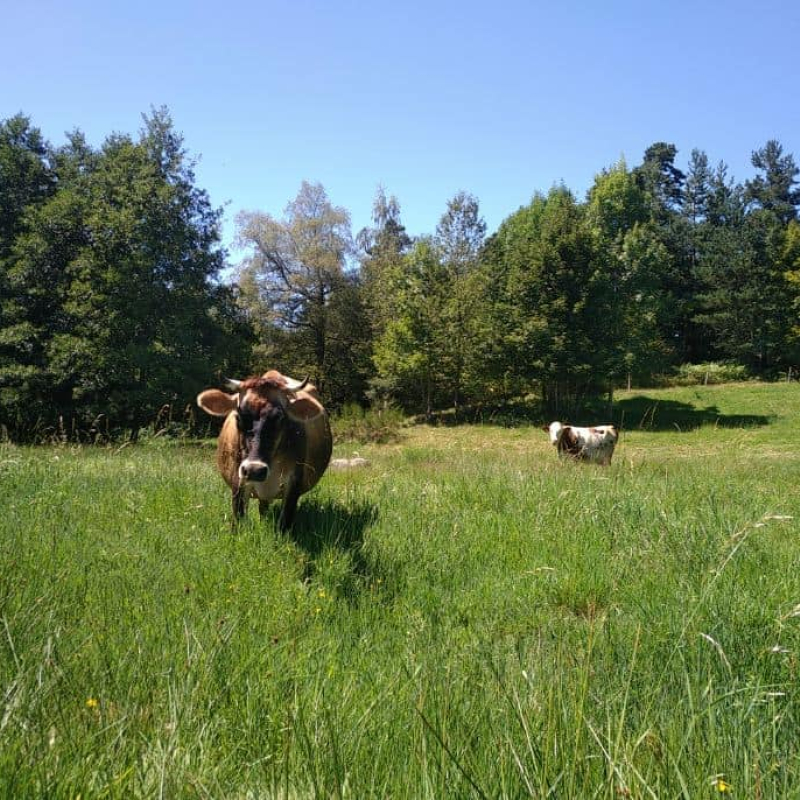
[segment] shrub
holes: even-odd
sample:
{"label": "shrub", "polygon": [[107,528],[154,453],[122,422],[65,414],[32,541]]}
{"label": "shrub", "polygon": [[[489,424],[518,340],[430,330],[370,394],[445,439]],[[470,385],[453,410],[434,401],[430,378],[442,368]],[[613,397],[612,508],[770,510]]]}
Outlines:
{"label": "shrub", "polygon": [[674,385],[681,385],[685,386],[698,385],[720,384],[746,380],[750,377],[746,368],[740,364],[721,362],[708,362],[697,364],[684,364],[679,367],[676,375],[669,381]]}
{"label": "shrub", "polygon": [[366,409],[355,403],[345,404],[332,418],[332,427],[336,441],[342,441],[383,443],[397,439],[399,435],[399,430],[404,423],[404,417],[401,411],[395,407],[390,405],[382,408],[372,408]]}

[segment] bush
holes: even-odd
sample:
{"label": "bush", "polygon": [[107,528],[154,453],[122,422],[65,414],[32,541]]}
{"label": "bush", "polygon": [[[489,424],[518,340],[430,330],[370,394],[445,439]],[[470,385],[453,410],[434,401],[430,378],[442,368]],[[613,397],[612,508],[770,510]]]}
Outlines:
{"label": "bush", "polygon": [[719,384],[746,380],[750,377],[746,368],[740,364],[721,362],[708,362],[699,364],[684,364],[679,367],[676,374],[670,382],[674,385],[685,386]]}
{"label": "bush", "polygon": [[366,409],[355,403],[351,403],[343,406],[332,418],[332,427],[336,441],[347,441],[369,443],[383,443],[395,440],[399,437],[399,430],[404,423],[404,417],[401,411],[395,407],[390,405],[383,408],[372,408]]}

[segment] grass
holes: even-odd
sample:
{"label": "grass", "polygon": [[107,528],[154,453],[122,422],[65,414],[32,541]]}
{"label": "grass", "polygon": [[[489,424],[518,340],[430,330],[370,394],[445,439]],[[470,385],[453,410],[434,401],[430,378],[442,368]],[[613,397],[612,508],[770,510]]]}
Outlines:
{"label": "grass", "polygon": [[611,468],[559,463],[544,433],[533,426],[411,427],[390,444],[337,444],[337,456],[366,455],[370,467],[330,473],[301,503],[293,535],[283,536],[254,512],[237,534],[230,533],[228,496],[213,466],[213,449],[159,441],[134,449],[0,447],[0,797],[340,798],[545,797],[800,797],[800,500],[800,393],[792,384],[740,384],[622,394],[607,417],[587,421],[623,421],[624,431]]}

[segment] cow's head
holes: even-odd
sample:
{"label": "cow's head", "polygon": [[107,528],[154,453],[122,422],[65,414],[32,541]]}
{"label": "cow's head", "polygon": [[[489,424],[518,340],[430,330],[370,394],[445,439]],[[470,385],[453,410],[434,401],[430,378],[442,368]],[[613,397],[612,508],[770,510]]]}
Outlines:
{"label": "cow's head", "polygon": [[243,381],[227,380],[226,384],[234,393],[227,393],[217,389],[209,389],[198,395],[197,404],[208,413],[215,416],[235,415],[239,438],[240,463],[238,470],[239,481],[259,484],[267,479],[275,456],[283,444],[288,430],[287,419],[299,422],[307,422],[325,412],[322,405],[313,397],[302,391],[307,384],[307,380],[298,383],[272,370],[261,377],[249,378]]}
{"label": "cow's head", "polygon": [[559,442],[563,435],[566,427],[559,421],[554,421],[548,426],[544,426],[543,430],[549,433],[551,444],[558,447]]}

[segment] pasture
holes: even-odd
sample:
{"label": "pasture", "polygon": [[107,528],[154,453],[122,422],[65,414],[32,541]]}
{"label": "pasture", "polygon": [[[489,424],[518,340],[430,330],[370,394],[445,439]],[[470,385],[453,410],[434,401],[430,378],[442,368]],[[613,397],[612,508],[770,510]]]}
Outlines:
{"label": "pasture", "polygon": [[613,415],[624,429],[610,468],[559,462],[546,434],[532,425],[415,426],[389,445],[337,445],[334,456],[366,456],[370,467],[328,473],[316,490],[302,498],[293,534],[279,535],[271,518],[260,522],[254,505],[239,532],[231,534],[229,493],[214,469],[213,445],[156,441],[133,448],[0,447],[0,797],[332,798],[603,798],[800,797],[800,390],[796,384],[742,384],[621,394]]}

